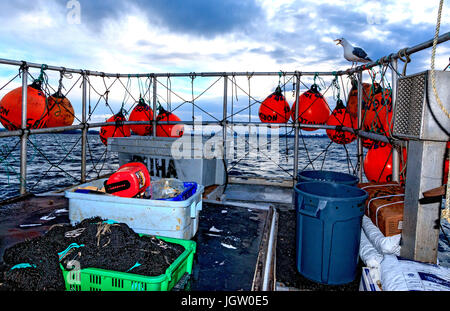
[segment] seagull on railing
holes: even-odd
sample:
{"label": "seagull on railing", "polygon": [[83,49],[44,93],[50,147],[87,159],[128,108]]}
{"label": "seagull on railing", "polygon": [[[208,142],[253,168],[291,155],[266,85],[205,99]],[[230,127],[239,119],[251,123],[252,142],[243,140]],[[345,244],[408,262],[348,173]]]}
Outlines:
{"label": "seagull on railing", "polygon": [[334,40],[334,41],[338,41],[336,45],[342,45],[344,49],[344,58],[347,60],[352,62],[352,67],[359,62],[364,63],[372,62],[372,61],[368,56],[366,52],[361,48],[357,47],[353,47],[346,39],[342,38]]}

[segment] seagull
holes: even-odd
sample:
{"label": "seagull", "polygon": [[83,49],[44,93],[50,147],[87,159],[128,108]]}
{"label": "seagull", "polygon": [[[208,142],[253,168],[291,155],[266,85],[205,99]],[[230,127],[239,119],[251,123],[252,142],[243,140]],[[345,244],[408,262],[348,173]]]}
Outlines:
{"label": "seagull", "polygon": [[372,62],[372,61],[368,56],[366,52],[361,48],[357,47],[353,47],[346,39],[342,38],[334,40],[336,43],[337,41],[336,45],[342,45],[344,49],[344,58],[347,60],[352,62],[352,67],[359,62],[364,63]]}

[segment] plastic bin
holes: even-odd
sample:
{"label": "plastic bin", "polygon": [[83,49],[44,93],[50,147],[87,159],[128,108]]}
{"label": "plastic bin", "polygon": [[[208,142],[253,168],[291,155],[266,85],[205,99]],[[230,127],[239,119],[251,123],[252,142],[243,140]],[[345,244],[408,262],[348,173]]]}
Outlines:
{"label": "plastic bin", "polygon": [[125,223],[137,233],[184,239],[190,239],[195,235],[198,230],[199,214],[202,208],[202,196],[204,189],[203,185],[198,185],[195,193],[185,201],[154,200],[131,198],[125,198],[109,195],[77,193],[73,191],[79,188],[90,187],[103,187],[103,182],[107,179],[100,179],[95,181],[78,186],[65,191],[65,195],[69,200],[69,217],[71,225],[75,225],[85,219],[97,216],[106,219],[110,219],[118,222]]}
{"label": "plastic bin", "polygon": [[331,171],[319,170],[306,170],[298,173],[297,178],[298,182],[320,181],[336,183],[348,185],[352,186],[356,186],[359,182],[359,178],[355,176],[349,174]]}
{"label": "plastic bin", "polygon": [[159,276],[146,276],[130,273],[113,271],[95,268],[89,268],[73,271],[67,271],[60,265],[64,278],[67,291],[169,291],[175,286],[185,273],[191,274],[192,272],[194,255],[196,251],[196,244],[194,241],[177,239],[162,237],[158,237],[164,241],[179,244],[185,247],[185,251],[168,267],[165,273]]}
{"label": "plastic bin", "polygon": [[368,196],[366,192],[356,187],[340,184],[325,182],[306,182],[297,184],[294,188],[296,193],[295,198],[295,203],[297,215],[296,236],[296,259],[298,272],[309,279],[322,284],[335,285],[349,283],[355,279],[357,266],[359,258],[358,254],[360,241],[362,218],[364,214],[364,203]]}

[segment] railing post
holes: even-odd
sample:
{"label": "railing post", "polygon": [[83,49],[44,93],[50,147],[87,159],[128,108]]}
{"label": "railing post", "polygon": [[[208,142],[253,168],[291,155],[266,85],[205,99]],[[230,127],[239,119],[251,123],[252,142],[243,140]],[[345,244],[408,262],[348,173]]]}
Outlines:
{"label": "railing post", "polygon": [[[226,153],[227,147],[226,149],[227,139],[227,106],[228,86],[228,76],[224,75],[224,86],[223,105],[223,119],[222,124],[223,138],[223,153],[224,161],[226,161]],[[232,138],[233,136],[234,132],[233,134],[232,132]]]}
{"label": "railing post", "polygon": [[[397,59],[393,59],[391,63],[393,69],[391,70],[392,74],[392,114],[395,112],[395,106],[397,98],[398,78],[397,71],[398,67],[398,63]],[[396,182],[400,182],[400,157],[398,149],[393,146],[392,151],[393,149],[392,160],[392,180]],[[388,121],[388,131],[391,132],[391,125]],[[392,115],[392,121],[394,120],[394,116]]]}
{"label": "railing post", "polygon": [[[362,73],[360,70],[357,74],[357,91],[358,89],[357,98],[357,121],[358,129],[362,129],[362,106],[363,92],[362,77]],[[363,149],[362,140],[361,136],[358,135],[357,140],[357,153],[359,166],[358,169],[358,176],[361,183],[363,179]]]}
{"label": "railing post", "polygon": [[82,89],[82,122],[83,126],[82,130],[81,149],[81,183],[85,183],[86,181],[86,166],[87,148],[86,150],[87,142],[87,135],[88,129],[86,121],[87,121],[86,113],[87,111],[87,82],[88,84],[87,76],[85,72],[82,73],[83,76]]}
{"label": "railing post", "polygon": [[22,133],[21,137],[20,170],[20,194],[22,195],[26,194],[27,162],[27,141],[28,137],[27,126],[27,97],[28,91],[27,93],[28,83],[28,67],[23,65],[22,76],[22,114],[21,125]]}
{"label": "railing post", "polygon": [[295,127],[295,131],[294,152],[294,168],[293,166],[294,174],[294,187],[297,178],[298,172],[299,147],[299,130],[300,132],[298,117],[299,108],[300,84],[300,77],[301,77],[299,73],[296,73],[296,87],[295,94],[296,98],[295,99],[296,103],[295,108],[295,119],[294,123]]}
{"label": "railing post", "polygon": [[157,78],[155,75],[153,78],[153,137],[156,137],[156,129],[157,111]]}

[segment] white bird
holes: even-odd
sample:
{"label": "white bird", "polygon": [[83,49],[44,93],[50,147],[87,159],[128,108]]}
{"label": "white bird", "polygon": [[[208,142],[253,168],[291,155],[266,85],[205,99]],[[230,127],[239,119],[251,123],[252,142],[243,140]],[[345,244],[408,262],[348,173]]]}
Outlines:
{"label": "white bird", "polygon": [[353,47],[346,39],[342,38],[333,40],[337,42],[336,45],[342,45],[344,49],[344,58],[347,60],[352,62],[352,67],[359,62],[364,63],[372,62],[372,61],[368,56],[366,52],[361,48],[357,47]]}

